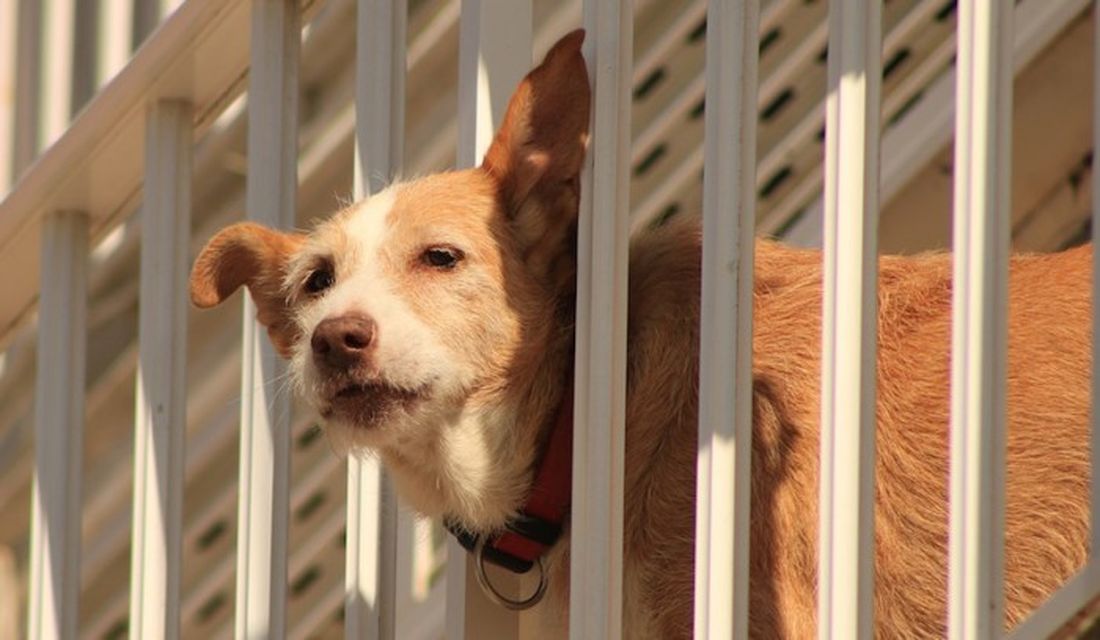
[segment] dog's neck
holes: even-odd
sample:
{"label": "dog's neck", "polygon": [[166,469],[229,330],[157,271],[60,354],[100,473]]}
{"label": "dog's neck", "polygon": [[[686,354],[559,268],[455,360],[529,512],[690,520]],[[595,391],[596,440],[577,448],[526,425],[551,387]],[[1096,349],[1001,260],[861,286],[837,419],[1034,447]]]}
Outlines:
{"label": "dog's neck", "polygon": [[470,532],[483,533],[500,530],[523,506],[530,491],[537,463],[564,396],[564,379],[571,356],[570,341],[562,340],[539,359],[532,359],[526,370],[510,372],[508,385],[482,393],[452,415],[440,417],[434,428],[438,437],[414,442],[404,442],[398,447],[384,449],[380,453],[402,496],[417,511],[429,517],[448,517]]}

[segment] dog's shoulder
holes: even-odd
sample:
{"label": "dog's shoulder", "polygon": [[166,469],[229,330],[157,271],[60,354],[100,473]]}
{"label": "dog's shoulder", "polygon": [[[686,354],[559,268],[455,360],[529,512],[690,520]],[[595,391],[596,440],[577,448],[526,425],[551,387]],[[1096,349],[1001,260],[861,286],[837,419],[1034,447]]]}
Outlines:
{"label": "dog's shoulder", "polygon": [[697,318],[700,291],[702,234],[698,219],[683,216],[657,228],[642,231],[632,238],[630,249],[629,280],[629,314],[632,327],[641,327],[656,321],[666,322],[673,318]]}

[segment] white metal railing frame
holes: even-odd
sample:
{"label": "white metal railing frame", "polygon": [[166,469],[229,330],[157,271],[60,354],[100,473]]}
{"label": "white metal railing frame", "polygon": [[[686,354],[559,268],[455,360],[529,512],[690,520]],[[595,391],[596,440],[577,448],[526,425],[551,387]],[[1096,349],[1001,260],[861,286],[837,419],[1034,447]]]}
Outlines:
{"label": "white metal railing frame", "polygon": [[[930,149],[929,154],[942,150],[950,142],[954,112],[951,96],[941,93],[945,81],[953,89],[954,72],[946,70],[955,52],[954,29],[949,38],[937,42],[927,57],[909,58],[901,67],[917,64],[898,85],[883,95],[883,119],[901,116],[901,123],[890,123],[884,132],[882,203],[886,206],[899,188],[894,179],[906,180],[930,161],[926,155],[915,162],[906,162],[913,148]],[[820,196],[824,182],[821,160],[804,150],[812,149],[824,121],[824,106],[817,107],[816,87],[808,91],[795,89],[794,108],[802,109],[796,123],[773,140],[763,138],[759,141],[762,155],[758,169],[758,187],[762,187],[782,167],[793,162],[794,176],[790,193],[758,206],[758,231],[771,235],[783,230],[784,237],[809,246],[821,247],[821,219]],[[695,186],[704,161],[701,126],[694,126],[690,135],[669,134],[668,130],[682,121],[703,96],[705,81],[701,68],[691,80],[678,83],[675,102],[667,98],[669,82],[662,83],[653,96],[643,99],[651,103],[663,89],[668,108],[655,117],[654,124],[638,135],[634,153],[636,161],[653,149],[656,142],[695,136],[698,142],[688,154],[671,151],[658,162],[657,176],[635,191],[633,228],[644,228],[672,202],[693,203]],[[1017,46],[1014,63],[1018,72],[1088,6],[1091,0],[1022,0],[1017,5]],[[824,23],[803,36],[800,30],[788,51],[770,47],[771,64],[761,70],[760,109],[769,104],[802,73],[812,73],[828,36]],[[883,61],[921,40],[917,32],[937,22],[935,14],[946,6],[944,2],[920,0],[910,3],[889,2],[884,9]],[[761,6],[761,35],[780,27],[784,35],[777,42],[791,41],[791,31],[783,20],[792,10],[789,0],[774,0]],[[895,135],[903,122],[908,131],[936,124],[928,134]],[[887,14],[909,5],[901,21],[888,26]],[[798,11],[804,12],[825,4],[800,2]],[[691,12],[705,10],[705,0],[696,0]],[[815,107],[802,107],[812,94]],[[797,235],[786,229],[788,223],[795,224]],[[805,164],[809,157],[816,164],[815,170]],[[912,117],[917,110],[926,112],[919,118]],[[916,101],[916,109],[901,108]],[[670,31],[681,27],[678,23],[669,26]],[[906,171],[894,170],[899,163]]]}
{"label": "white metal railing frame", "polygon": [[192,111],[188,102],[161,100],[151,105],[146,117],[147,123],[145,156],[146,170],[142,224],[139,356],[135,412],[133,522],[131,573],[130,633],[136,637],[177,638],[181,606],[185,412],[186,406],[187,275],[189,271],[189,245],[191,210]]}
{"label": "white metal railing frame", "polygon": [[[0,195],[6,192],[13,178],[15,154],[14,146],[16,85],[17,65],[15,64],[17,48],[17,3],[9,0],[0,4],[0,140],[10,141],[11,148],[0,150]],[[12,60],[12,64],[3,64],[3,60]]]}
{"label": "white metal railing frame", "polygon": [[[135,536],[132,617],[143,633],[172,637],[178,633],[178,548],[184,332],[157,336],[185,316],[178,303],[185,265],[190,141],[236,91],[245,68],[251,73],[248,215],[280,227],[292,226],[296,175],[296,77],[301,15],[295,0],[238,1],[190,0],[0,203],[0,267],[23,260],[28,246],[42,249],[40,329],[29,632],[32,637],[74,637],[78,618],[81,425],[83,406],[88,242],[131,210],[144,177],[143,288],[157,293],[142,297],[142,363],[170,363],[162,375],[140,376],[136,430]],[[1007,283],[1011,89],[1011,4],[960,2],[952,423],[950,637],[1002,636],[1001,557],[1003,553],[1005,317]],[[875,211],[877,207],[879,1],[831,3],[829,103],[826,162],[826,270],[824,317],[820,637],[867,637],[873,633],[871,582],[874,358]],[[584,172],[579,236],[576,430],[571,560],[570,637],[620,637],[622,629],[622,527],[629,140],[628,111],[632,23],[630,2],[585,2],[586,54],[594,88],[592,144]],[[751,433],[744,406],[751,334],[751,272],[756,1],[712,0],[708,132],[704,262],[729,268],[706,270],[702,335],[719,339],[726,322],[738,327],[716,358],[703,358],[701,387],[704,401],[725,393],[720,375],[735,376],[737,402],[711,403],[700,414],[698,562],[730,559],[728,565],[700,571],[696,637],[747,636],[747,454]],[[263,385],[281,369],[246,305],[242,421],[237,637],[284,636],[290,408]],[[359,36],[377,36],[359,54],[358,190],[367,194],[399,170],[405,1],[360,0]],[[381,472],[367,465],[351,465],[348,478],[357,555],[348,554],[349,634],[394,638],[392,554],[397,520]],[[1013,633],[1019,638],[1052,631],[1100,588],[1100,558],[1094,543],[1087,567]],[[465,73],[498,88],[516,69],[495,64],[503,40],[492,35],[483,3],[470,8],[479,64],[466,55]],[[464,162],[476,161],[500,112],[500,92],[465,97]],[[0,305],[0,326],[5,334],[34,308],[34,278]],[[449,637],[473,637],[466,592],[458,577],[448,580],[460,602]],[[221,73],[193,83],[192,70],[210,62],[215,47]],[[144,123],[147,154],[144,165],[127,156]],[[734,482],[734,500],[722,505],[716,482]],[[1094,172],[1094,218],[1100,222],[1100,172]],[[1094,255],[1094,301],[1100,288],[1100,259]],[[242,46],[240,27],[251,19],[252,39]],[[862,248],[841,260],[837,246]],[[855,456],[847,462],[835,455],[840,448]],[[513,19],[529,19],[529,3]],[[1091,442],[1100,443],[1095,415]],[[836,425],[860,424],[842,435]],[[1093,543],[1100,539],[1093,508]]]}
{"label": "white metal railing frame", "polygon": [[[882,131],[879,200],[884,206],[941,150],[953,140],[955,125],[955,110],[954,97],[957,80],[955,68],[950,68],[923,91],[921,99],[900,121]],[[1075,16],[1079,15],[1093,0],[1022,0],[1016,7],[1012,64],[1017,73],[1026,67],[1058,34]],[[787,240],[805,246],[821,245],[823,228],[820,224],[824,201],[822,197],[809,205],[807,211],[785,236]],[[955,51],[955,38],[951,38],[941,58],[946,61]]]}
{"label": "white metal railing frame", "polygon": [[75,637],[78,614],[81,503],[79,489],[82,470],[83,433],[86,294],[87,277],[84,266],[88,249],[88,219],[82,211],[58,211],[48,214],[43,222],[42,260],[44,288],[42,293],[39,337],[37,389],[50,391],[36,393],[35,417],[36,459],[32,505],[30,584],[28,596],[28,636],[34,638]]}
{"label": "white metal railing frame", "polygon": [[[126,209],[142,179],[141,167],[125,157],[135,138],[140,139],[145,105],[184,93],[200,106],[199,125],[209,124],[227,94],[238,90],[245,59],[248,42],[240,37],[240,22],[247,24],[248,10],[240,3],[190,1],[164,27],[46,154],[30,169],[0,208],[5,244],[0,250],[7,259],[19,262],[20,240],[35,239],[40,233],[52,241],[43,246],[43,275],[49,279],[42,293],[40,339],[57,349],[39,349],[38,455],[37,469],[53,472],[36,474],[34,545],[29,631],[32,637],[74,637],[79,609],[77,605],[79,538],[64,543],[57,535],[79,535],[79,482],[80,429],[67,434],[83,415],[83,356],[84,262],[89,242]],[[219,73],[192,74],[193,66],[210,58],[198,45],[221,46]],[[168,175],[161,181],[146,179],[146,203],[160,204],[157,187],[187,192]],[[4,325],[10,327],[27,314],[31,300],[9,297]],[[151,537],[155,541],[173,517],[164,516]],[[167,144],[163,150],[169,167],[180,168],[170,158],[175,151]],[[170,475],[176,453],[159,462]],[[174,575],[161,575],[166,583],[178,582],[178,567]],[[135,497],[138,514],[149,500]],[[186,145],[189,149],[191,119],[188,111]],[[85,213],[67,213],[75,201]],[[171,241],[186,248],[186,234]],[[167,251],[171,255],[186,262],[186,253]],[[49,447],[53,434],[68,436]],[[135,545],[137,558],[149,545]],[[138,452],[139,470],[148,457]],[[120,163],[102,162],[113,153]],[[141,600],[135,599],[135,612],[142,612]],[[292,15],[297,22],[299,8],[295,2]],[[159,590],[157,585],[145,585],[152,594]],[[57,391],[72,388],[58,399]],[[31,291],[37,283],[31,272]],[[167,573],[172,573],[171,551]]]}
{"label": "white metal railing frame", "polygon": [[[208,587],[217,587],[219,582],[217,575],[225,576],[226,572],[219,569],[218,570],[209,575],[209,577],[202,580],[202,583],[207,586],[200,591],[207,593],[205,596],[200,593],[196,594],[189,594],[188,601],[192,602],[192,605],[184,609],[185,613],[189,610],[194,614],[194,611],[198,604],[205,601],[214,594]],[[117,614],[113,614],[109,612],[96,610],[93,620],[101,632],[105,632],[107,628],[104,624],[109,624],[118,619]],[[412,44],[413,47],[410,52],[414,57],[416,59],[422,59],[426,50],[422,39],[430,34],[426,33],[419,35],[416,42],[415,40]],[[296,494],[302,494],[301,497],[304,497],[311,490],[304,488],[309,485],[308,478],[301,482],[296,482],[294,489]],[[560,23],[563,11],[556,11],[547,17],[551,22],[543,25],[548,28],[552,24]],[[189,461],[188,466],[191,467],[196,466],[191,462],[194,462],[193,458],[196,453],[202,457],[202,452],[200,451],[193,450],[189,452]],[[199,527],[191,526],[190,528],[195,530],[188,536],[193,539],[203,528],[200,522]],[[307,159],[303,159],[303,164],[300,170],[305,172],[309,176],[310,166]],[[432,21],[445,25],[448,19],[445,15],[440,19],[435,19]],[[307,43],[313,38],[314,34],[312,29],[311,31],[305,39]],[[294,568],[294,563],[292,559],[291,567],[291,574],[294,575],[296,571]],[[102,510],[96,508],[96,504],[92,504],[92,508],[93,512]],[[122,490],[119,482],[113,482],[112,484]],[[95,503],[102,503],[104,500],[96,498]],[[90,570],[85,561],[85,563],[85,571]],[[433,598],[438,599],[438,594],[430,596]],[[326,469],[332,465],[326,464],[323,465]],[[204,448],[207,449],[211,449],[208,443]],[[209,510],[216,516],[216,510]],[[438,27],[432,27],[435,31],[439,31]],[[319,475],[315,473],[311,473],[311,477]],[[212,431],[208,428],[204,428],[203,431]],[[454,12],[454,15],[457,16],[457,7]],[[219,437],[217,441],[221,441],[225,439]],[[441,626],[439,622],[435,622],[436,626]],[[97,548],[92,551],[101,551],[101,549]],[[326,601],[331,601],[331,598],[326,597]],[[209,441],[211,438],[205,438],[204,441]],[[102,553],[97,553],[98,556],[102,556]],[[326,15],[326,20],[331,21]],[[219,128],[219,135],[221,135],[220,126]],[[223,426],[223,430],[229,428]],[[235,487],[233,487],[233,491],[235,494]],[[84,580],[85,584],[87,584],[87,580]],[[204,377],[204,386],[206,381]],[[424,619],[417,623],[423,622]],[[208,222],[206,226],[210,226]],[[433,591],[441,591],[437,589]],[[416,608],[420,608],[418,604]],[[440,609],[440,613],[442,613],[442,609]],[[136,347],[134,351],[136,354]],[[190,523],[189,524],[194,525],[194,523]],[[330,607],[332,605],[325,605]],[[210,456],[204,456],[208,458]],[[429,616],[430,619],[433,616]],[[300,561],[298,564],[301,565]]]}
{"label": "white metal railing frame", "polygon": [[628,265],[630,76],[633,28],[631,0],[584,2],[584,25],[588,33],[583,48],[592,87],[589,147],[581,177],[581,194],[578,220],[576,334],[572,499],[570,519],[570,639],[617,638],[622,633],[623,525],[623,490],[625,435],[627,271]]}
{"label": "white metal railing frame", "polygon": [[0,139],[12,144],[0,154],[0,193],[6,193],[17,175],[33,161],[38,152],[49,146],[66,127],[77,110],[124,66],[135,48],[182,0],[106,0],[102,2],[74,2],[70,0],[52,0],[36,1],[6,0],[0,4]]}
{"label": "white metal railing frame", "polygon": [[[481,163],[505,114],[512,92],[530,69],[533,34],[532,0],[464,0],[461,4],[459,25],[457,166],[461,168],[475,167]],[[501,610],[484,596],[476,582],[474,560],[452,536],[448,536],[446,576],[446,619],[445,632],[448,639],[515,636],[519,631],[519,615]],[[514,594],[520,588],[519,581],[509,575],[494,577],[495,583],[506,593]]]}
{"label": "white metal railing frame", "polygon": [[[1092,324],[1092,410],[1090,420],[1090,444],[1092,471],[1090,482],[1090,534],[1089,555],[1086,565],[1043,605],[1012,631],[1011,637],[1023,639],[1048,636],[1060,627],[1100,592],[1100,475],[1097,470],[1100,453],[1100,413],[1097,402],[1100,397],[1100,314],[1097,310],[1100,299],[1100,254],[1095,249],[1100,238],[1100,171],[1093,170],[1091,178],[1092,186],[1091,240],[1093,245],[1092,296],[1093,313]],[[1093,150],[1100,149],[1100,47],[1094,46],[1093,65]],[[1100,3],[1092,1],[1094,42],[1100,35]],[[957,588],[961,589],[967,585],[961,584]]]}
{"label": "white metal railing frame", "polygon": [[949,583],[949,633],[952,638],[982,638],[1000,635],[1003,625],[1004,486],[1005,464],[1008,275],[1011,150],[1012,76],[1009,63],[1013,6],[1008,3],[960,3],[955,160],[952,363]]}
{"label": "white metal railing frame", "polygon": [[[259,324],[253,299],[247,295],[243,301],[241,414],[236,605],[236,638],[285,637],[289,511],[290,451],[290,398],[268,383],[287,376],[287,364],[275,351],[263,326]],[[251,160],[247,178],[246,217],[276,229],[294,228],[297,187],[298,101],[298,73],[301,24],[297,0],[251,0],[248,155]]]}
{"label": "white metal railing frame", "polygon": [[[98,531],[100,527],[113,526],[114,530],[119,530],[118,521],[125,517],[126,522],[120,526],[129,527],[129,513],[122,514],[115,512],[110,520],[114,525],[103,522],[104,507],[120,502],[122,500],[110,497],[129,493],[124,486],[128,481],[128,477],[122,473],[114,473],[110,484],[94,494],[86,506],[85,525],[85,538],[86,542],[90,528]],[[198,184],[207,184],[204,176],[210,173],[209,168],[204,172],[203,167],[213,164],[210,151],[211,141],[217,149],[225,145],[218,143],[224,137],[233,135],[233,130],[227,130],[223,125],[237,113],[243,112],[233,104],[205,137],[196,152],[196,163],[195,174]],[[319,38],[324,39],[325,32],[333,30],[327,25],[347,18],[339,14],[349,13],[354,20],[353,11],[329,11],[349,3],[354,10],[354,3],[339,2],[325,4],[326,12],[310,23],[307,31],[303,33],[303,73],[309,63],[308,50],[317,48]],[[209,455],[204,455],[203,450],[210,451],[210,442],[216,442],[218,447],[224,447],[229,435],[236,436],[236,431],[219,419],[221,426],[209,425],[201,427],[203,432],[222,431],[216,438],[204,438],[205,445],[198,445],[189,437],[188,465],[189,469],[188,477],[193,476],[195,471],[209,463]],[[187,595],[188,604],[184,606],[184,620],[193,618],[198,605],[213,595],[211,588],[220,588],[226,577],[232,573],[231,561],[226,569],[219,568],[204,575],[203,584],[205,588]],[[105,632],[109,624],[116,622],[120,618],[117,603],[126,596],[122,593],[122,598],[115,597],[111,599],[113,606],[89,605],[92,609],[85,607],[85,611],[95,611],[91,621],[85,620],[82,624],[82,631],[94,635]],[[103,561],[109,559],[111,550],[119,547],[123,542],[119,536],[111,536],[111,544],[96,544],[83,556],[84,588],[88,587],[89,577],[98,573],[104,569]],[[308,182],[317,171],[316,166],[318,162],[311,158],[332,153],[328,150],[332,136],[326,135],[303,150],[303,155],[299,163],[300,180]],[[193,386],[189,393],[206,399],[197,401],[198,409],[190,412],[189,423],[203,425],[205,412],[200,407],[209,405],[210,396],[209,389],[211,381],[205,372],[201,380],[201,385]],[[222,505],[217,508],[204,510],[204,518],[199,519],[189,518],[187,524],[189,531],[185,536],[185,544],[193,544],[196,537],[208,526],[212,518],[220,517],[225,510]],[[205,196],[196,193],[196,215],[206,217],[202,224],[203,229],[210,229],[227,222],[228,218],[223,215],[210,215],[210,210],[205,207],[206,200],[199,200]],[[424,40],[432,37],[431,32],[419,32],[410,43],[410,65],[415,67],[422,64],[425,51]],[[317,474],[311,471],[310,478],[294,478],[292,490],[292,509],[312,492],[308,487],[317,484],[311,478]],[[103,396],[103,386],[111,384],[108,378],[95,381],[100,388],[98,392],[89,390],[89,399],[88,410],[90,420],[97,404],[94,398]],[[188,365],[209,373],[207,366],[215,366],[224,369],[231,357],[227,354],[219,358],[217,362],[205,362],[201,365],[198,360],[192,360]],[[229,494],[236,495],[236,484],[229,484],[215,497],[219,504],[228,504]],[[102,281],[106,270],[93,262],[93,271],[89,285],[90,290],[94,290],[96,281]],[[336,466],[343,466],[343,461],[333,459],[324,461],[317,467],[324,468],[326,477]],[[334,599],[327,595],[321,599],[328,611],[339,602],[343,590]],[[343,135],[343,128],[347,129],[350,139],[353,118],[346,118],[352,124],[344,124],[342,117],[340,122],[334,125],[339,135]],[[303,562],[291,557],[290,570],[292,580],[297,572],[296,566],[302,568]],[[309,536],[323,536],[331,527],[325,525]],[[223,381],[212,385],[218,389],[223,390],[232,387]],[[345,110],[353,116],[353,106],[349,95],[347,109],[341,109],[341,116]],[[313,141],[309,131],[303,130],[301,136],[305,142]],[[414,162],[422,167],[424,153],[420,152]],[[455,5],[451,21],[457,23],[458,9]],[[404,618],[408,619],[412,611],[402,609]],[[295,549],[292,556],[304,556],[300,549]],[[308,194],[299,196],[300,201],[305,200],[308,208]],[[399,541],[403,543],[409,534],[403,533]],[[197,234],[201,238],[208,234],[201,229]],[[131,354],[121,356],[124,361],[131,360]],[[290,542],[294,543],[294,530],[292,526]],[[189,572],[196,568],[194,563],[189,563]],[[432,598],[441,599],[441,593],[435,593]],[[130,352],[136,355],[137,349],[135,344]],[[102,245],[114,245],[118,243],[103,242]],[[102,254],[102,247],[92,254]],[[216,390],[215,395],[220,396],[225,394]],[[122,248],[114,253],[126,253]],[[415,608],[419,610],[424,606],[418,604]],[[243,127],[232,127],[242,132]],[[427,619],[420,615],[418,619],[422,621]],[[441,627],[440,622],[434,622],[435,626]],[[302,424],[295,430],[300,433]],[[94,431],[89,433],[89,437],[94,437]],[[333,88],[333,94],[341,90]],[[444,24],[448,21],[444,15],[443,20]],[[239,100],[240,105],[244,105],[244,100]],[[339,534],[339,526],[334,531]],[[304,76],[302,82],[308,82]],[[442,616],[442,607],[438,612]],[[413,173],[418,172],[414,166]],[[89,483],[86,477],[86,488]],[[137,289],[135,281],[133,289]],[[98,315],[104,315],[101,310]],[[434,591],[441,592],[442,588]],[[89,528],[89,521],[93,523]]]}
{"label": "white metal railing frame", "polygon": [[[1012,78],[1013,4],[970,0],[959,3],[955,184],[955,246],[953,302],[949,588],[949,635],[953,638],[990,638],[1004,635],[1003,582],[1004,524],[1006,324],[1009,240]],[[860,464],[848,472],[849,491],[860,474],[858,493],[849,493],[847,509],[864,511],[846,527],[863,535],[862,559],[847,554],[847,597],[837,602],[829,572],[823,571],[818,619],[820,637],[869,637],[872,633],[872,594],[857,595],[855,581],[867,581],[873,543],[867,539],[873,519],[867,496],[873,471],[873,433],[862,416],[863,434],[845,443],[850,453],[862,449]],[[844,291],[873,290],[875,264],[850,269],[836,281],[830,278],[830,247],[838,243],[837,228],[844,229],[844,218],[834,221],[832,174],[843,191],[843,169],[858,169],[878,152],[877,136],[869,136],[870,145],[845,137],[845,114],[834,115],[834,101],[844,104],[845,84],[843,79],[830,100],[829,123],[851,147],[862,147],[861,158],[849,158],[831,171],[834,146],[827,147],[825,212],[826,222],[825,338],[828,343],[832,329],[829,300]],[[1012,633],[1015,638],[1043,637],[1054,631],[1100,590],[1096,544],[1084,569]],[[821,562],[825,563],[852,540],[827,539],[825,531],[838,524],[829,507],[828,473],[842,462],[827,452],[830,368],[840,372],[838,361],[829,366],[830,347],[825,346],[823,380]],[[853,211],[846,251],[856,254],[852,260],[873,260],[873,224],[858,212],[872,211],[877,187],[875,172],[847,184],[855,190],[844,211]],[[829,7],[835,28],[845,17],[849,26],[870,35],[878,27],[864,22],[866,5],[849,11],[843,2]],[[862,321],[849,315],[849,332],[861,321],[863,328],[848,335],[864,341],[874,337],[873,297],[848,301],[866,315]],[[871,119],[878,113],[877,90],[871,89],[849,111],[850,117]],[[864,389],[847,397],[848,410],[872,408],[874,381],[863,375]],[[866,34],[847,41],[874,45],[861,56],[878,60],[876,38]],[[850,342],[844,353],[861,355],[866,372],[868,351]],[[1100,112],[1094,104],[1094,134],[1100,142]],[[830,48],[830,75],[835,78],[832,61],[838,49],[833,39]],[[1098,510],[1091,510],[1095,541]],[[1094,414],[1092,442],[1099,441]],[[868,64],[866,73],[878,75],[876,68]],[[838,628],[838,614],[847,624]]]}
{"label": "white metal railing frame", "polygon": [[[202,136],[228,99],[241,91],[248,58],[249,11],[243,0],[187,0],[139,50],[137,54],[80,114],[50,148],[23,174],[0,206],[0,267],[25,274],[18,280],[7,284],[0,305],[0,346],[6,346],[14,328],[25,323],[32,315],[39,282],[34,259],[27,259],[38,243],[40,220],[51,210],[85,209],[89,215],[89,241],[96,242],[116,223],[137,208],[142,178],[140,144],[143,137],[143,115],[147,105],[159,98],[189,97],[195,111],[195,136]],[[191,73],[198,64],[210,68],[202,74]],[[304,8],[313,10],[313,2]]]}
{"label": "white metal railing frame", "polygon": [[[404,129],[406,0],[359,0],[357,4],[356,33],[356,141],[354,186],[356,199],[368,196],[379,191],[400,174],[404,154],[403,143]],[[396,565],[398,521],[396,498],[377,457],[349,459],[347,502],[348,515],[345,593],[345,633],[347,637],[396,638]]]}
{"label": "white metal railing frame", "polygon": [[695,605],[694,625],[696,638],[748,638],[749,546],[746,542],[751,504],[753,255],[755,239],[757,81],[759,4],[756,0],[740,2],[710,2],[707,11],[706,76],[705,155],[700,336],[699,431],[696,496]]}
{"label": "white metal railing frame", "polygon": [[877,321],[879,117],[881,98],[881,4],[879,0],[833,0],[829,7],[828,74],[829,82],[826,114],[824,250],[823,288],[818,581],[818,634],[820,638],[869,638],[873,635],[875,459],[877,348]]}

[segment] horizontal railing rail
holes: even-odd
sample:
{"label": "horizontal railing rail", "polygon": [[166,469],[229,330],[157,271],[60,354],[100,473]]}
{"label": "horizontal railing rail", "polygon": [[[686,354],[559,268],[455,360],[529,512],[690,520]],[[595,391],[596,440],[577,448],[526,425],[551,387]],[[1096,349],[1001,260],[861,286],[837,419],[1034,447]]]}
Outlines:
{"label": "horizontal railing rail", "polygon": [[[245,90],[248,69],[251,2],[247,0],[187,0],[141,46],[130,61],[77,116],[61,136],[21,176],[0,204],[0,270],[21,276],[6,283],[0,302],[0,350],[8,344],[14,330],[31,317],[39,294],[38,252],[42,218],[53,210],[81,210],[87,214],[90,240],[94,243],[123,218],[133,214],[140,203],[144,173],[143,164],[144,116],[148,105],[162,99],[185,99],[193,105],[195,136],[201,136],[233,98]],[[302,6],[307,18],[321,6],[321,0],[306,0]]]}

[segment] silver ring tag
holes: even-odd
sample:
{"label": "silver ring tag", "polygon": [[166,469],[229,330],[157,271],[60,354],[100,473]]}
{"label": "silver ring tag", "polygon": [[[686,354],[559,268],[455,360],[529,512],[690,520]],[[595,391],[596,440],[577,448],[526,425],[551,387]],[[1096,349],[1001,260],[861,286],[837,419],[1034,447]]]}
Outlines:
{"label": "silver ring tag", "polygon": [[529,609],[541,601],[547,589],[548,581],[544,565],[541,557],[536,560],[539,573],[539,583],[534,593],[526,599],[520,600],[513,600],[499,593],[489,580],[485,568],[484,560],[485,538],[479,537],[474,550],[476,576],[480,587],[489,599],[500,606],[511,610],[520,611]]}

